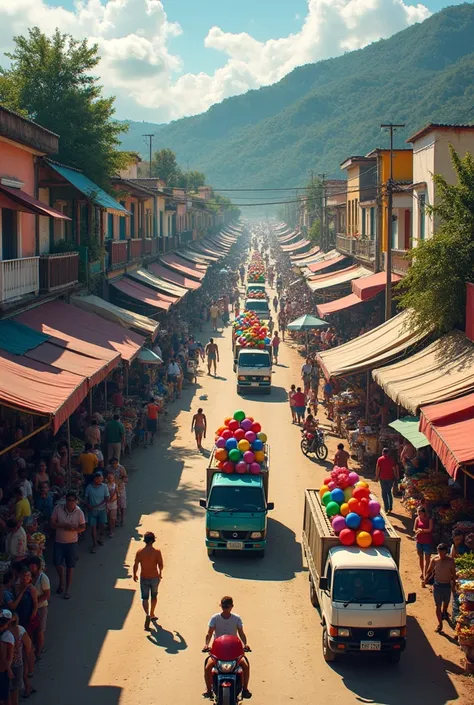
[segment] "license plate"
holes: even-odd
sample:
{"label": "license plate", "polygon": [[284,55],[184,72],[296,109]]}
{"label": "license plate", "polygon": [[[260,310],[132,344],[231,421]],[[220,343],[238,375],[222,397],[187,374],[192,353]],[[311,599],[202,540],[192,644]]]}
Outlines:
{"label": "license plate", "polygon": [[227,549],[230,550],[243,550],[244,546],[243,542],[231,541],[232,542],[227,542]]}
{"label": "license plate", "polygon": [[381,649],[381,642],[379,641],[361,641],[360,644],[361,651],[380,651]]}
{"label": "license plate", "polygon": [[252,381],[251,386],[256,387],[260,386],[259,385],[259,383],[257,382],[253,382]]}

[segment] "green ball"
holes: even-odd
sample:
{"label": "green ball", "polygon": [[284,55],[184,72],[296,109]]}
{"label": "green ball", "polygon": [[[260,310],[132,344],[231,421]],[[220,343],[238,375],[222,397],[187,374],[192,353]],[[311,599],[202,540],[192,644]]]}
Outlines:
{"label": "green ball", "polygon": [[329,505],[327,504],[332,501],[330,492],[329,491],[325,493],[324,494],[322,497],[322,502],[325,506]]}
{"label": "green ball", "polygon": [[239,422],[239,423],[245,419],[246,417],[245,412],[241,410],[239,410],[234,413],[233,418]]}
{"label": "green ball", "polygon": [[236,448],[233,448],[229,453],[229,460],[235,463],[239,462],[241,460],[242,456],[241,452]]}
{"label": "green ball", "polygon": [[332,501],[328,501],[330,502],[326,505],[326,512],[329,517],[335,516],[335,515],[339,514],[340,510],[339,506],[336,502]]}

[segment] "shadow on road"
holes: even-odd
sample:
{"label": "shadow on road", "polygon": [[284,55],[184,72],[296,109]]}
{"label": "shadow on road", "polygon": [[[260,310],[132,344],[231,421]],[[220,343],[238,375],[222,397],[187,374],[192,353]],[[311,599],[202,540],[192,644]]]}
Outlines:
{"label": "shadow on road", "polygon": [[214,570],[227,576],[242,579],[267,581],[284,581],[293,579],[295,575],[303,570],[301,545],[296,539],[295,533],[285,525],[269,517],[268,522],[268,540],[266,553],[263,559],[256,556],[242,553],[217,552],[212,558]]}
{"label": "shadow on road", "polygon": [[169,631],[157,624],[147,638],[150,642],[159,647],[164,649],[166,653],[175,655],[184,650],[187,649],[187,644],[183,636],[178,631]]}
{"label": "shadow on road", "polygon": [[239,396],[244,400],[252,401],[258,397],[256,396],[261,397],[264,403],[288,403],[288,395],[286,390],[282,387],[276,386],[271,386],[271,394],[264,394],[262,390],[255,388],[255,392],[247,392],[249,393],[242,392]]}
{"label": "shadow on road", "polygon": [[351,691],[363,702],[377,703],[377,705],[405,705],[415,703],[434,705],[442,705],[457,699],[458,695],[447,673],[452,671],[453,665],[434,652],[415,617],[407,617],[407,648],[399,665],[390,665],[384,661],[382,656],[368,659],[356,657],[336,662],[333,668],[341,677],[346,687]]}

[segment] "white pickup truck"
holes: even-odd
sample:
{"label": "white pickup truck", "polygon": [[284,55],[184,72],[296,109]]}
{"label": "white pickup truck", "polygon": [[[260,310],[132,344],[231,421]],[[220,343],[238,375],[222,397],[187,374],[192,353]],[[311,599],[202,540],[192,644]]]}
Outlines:
{"label": "white pickup truck", "polygon": [[305,503],[302,541],[309,569],[311,603],[320,610],[322,627],[322,643],[323,657],[327,662],[334,661],[338,656],[351,653],[384,653],[391,663],[398,663],[406,644],[406,605],[416,601],[416,594],[412,593],[405,597],[398,568],[400,553],[400,539],[385,515],[385,546],[365,549],[354,546],[346,547],[342,545],[332,528],[320,500],[319,489],[306,489],[305,494]]}

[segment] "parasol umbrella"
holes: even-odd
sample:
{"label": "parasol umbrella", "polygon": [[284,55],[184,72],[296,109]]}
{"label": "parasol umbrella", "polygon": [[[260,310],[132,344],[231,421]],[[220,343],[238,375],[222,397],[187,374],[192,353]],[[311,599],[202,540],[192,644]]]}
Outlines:
{"label": "parasol umbrella", "polygon": [[141,364],[159,365],[163,364],[163,360],[155,353],[151,350],[147,348],[142,348],[138,355],[138,359]]}
{"label": "parasol umbrella", "polygon": [[324,328],[328,327],[328,323],[316,317],[309,314],[305,314],[287,325],[287,329],[291,331],[300,332],[306,332],[306,351],[308,351],[308,331],[313,330]]}

